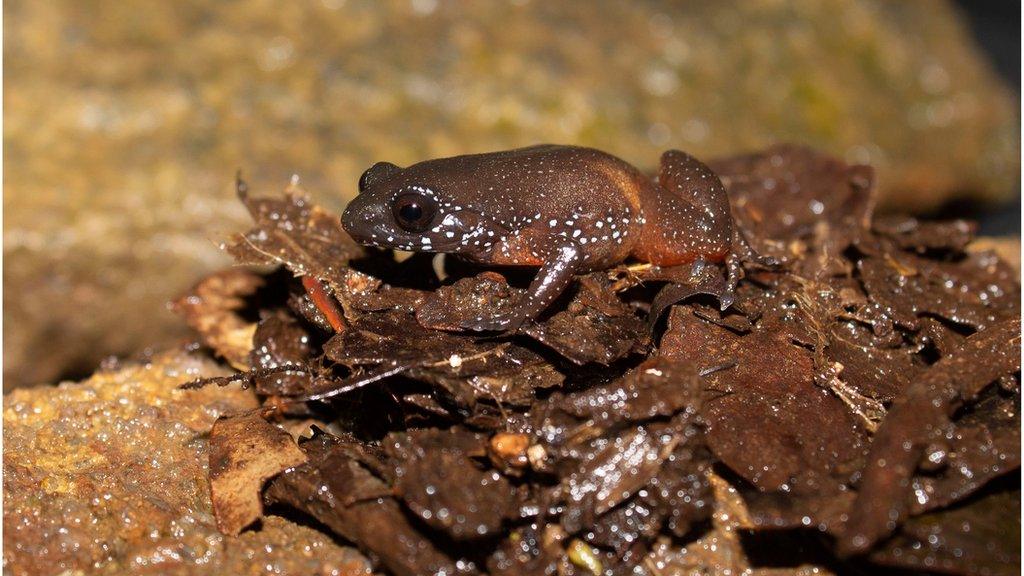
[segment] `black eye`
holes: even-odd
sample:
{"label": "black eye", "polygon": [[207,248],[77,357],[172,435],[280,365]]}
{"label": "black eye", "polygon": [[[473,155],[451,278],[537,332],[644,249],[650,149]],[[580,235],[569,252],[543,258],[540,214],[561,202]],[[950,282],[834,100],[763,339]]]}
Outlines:
{"label": "black eye", "polygon": [[409,232],[421,232],[427,229],[437,213],[437,204],[433,199],[425,195],[417,193],[406,193],[397,197],[392,206],[393,216],[400,227]]}

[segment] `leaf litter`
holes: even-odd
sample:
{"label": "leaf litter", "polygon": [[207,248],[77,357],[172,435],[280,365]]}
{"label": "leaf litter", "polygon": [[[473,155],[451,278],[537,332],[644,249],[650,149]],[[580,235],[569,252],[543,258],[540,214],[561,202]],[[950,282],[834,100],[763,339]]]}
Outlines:
{"label": "leaf litter", "polygon": [[757,250],[785,262],[781,269],[748,268],[731,309],[717,309],[715,270],[628,265],[582,277],[547,313],[514,336],[488,337],[458,331],[466,318],[505,312],[522,292],[521,275],[448,263],[440,276],[427,255],[396,261],[388,253],[359,248],[342,231],[337,216],[318,207],[293,183],[282,197],[253,198],[243,183],[238,188],[256,226],[225,245],[241,264],[263,267],[216,273],[176,304],[207,348],[240,372],[190,385],[247,381],[263,400],[264,409],[218,423],[212,438],[211,482],[219,486],[213,496],[221,529],[235,534],[260,516],[254,498],[358,546],[385,572],[396,574],[663,574],[677,569],[792,574],[882,566],[957,574],[1007,574],[1019,571],[1020,285],[1016,272],[990,252],[971,250],[975,227],[966,221],[932,222],[893,216],[873,218],[873,173],[805,148],[782,146],[711,163],[729,189],[739,227]]}

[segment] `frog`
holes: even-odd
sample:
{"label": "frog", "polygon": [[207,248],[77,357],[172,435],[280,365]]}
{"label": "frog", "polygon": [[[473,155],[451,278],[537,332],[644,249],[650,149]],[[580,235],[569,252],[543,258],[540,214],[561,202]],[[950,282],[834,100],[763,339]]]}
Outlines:
{"label": "frog", "polygon": [[539,270],[523,296],[508,312],[469,319],[461,327],[471,331],[511,333],[541,315],[578,275],[604,270],[630,260],[661,267],[725,265],[725,282],[718,294],[723,311],[733,303],[743,262],[755,260],[769,266],[775,263],[754,253],[735,225],[728,195],[720,178],[705,164],[686,152],[670,149],[661,155],[657,176],[649,176],[621,158],[594,148],[555,144],[544,144],[522,148],[433,159],[403,167],[384,161],[373,164],[359,177],[358,192],[342,213],[342,227],[355,241],[367,246],[406,251],[450,254],[487,266],[535,267]]}

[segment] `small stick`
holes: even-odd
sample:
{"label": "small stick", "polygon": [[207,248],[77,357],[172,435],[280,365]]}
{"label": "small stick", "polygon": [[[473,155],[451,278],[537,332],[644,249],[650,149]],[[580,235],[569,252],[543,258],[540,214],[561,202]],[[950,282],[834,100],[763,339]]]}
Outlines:
{"label": "small stick", "polygon": [[405,371],[409,367],[395,364],[389,367],[357,378],[334,389],[289,400],[289,402],[301,402],[323,400],[347,393]]}
{"label": "small stick", "polygon": [[254,369],[226,376],[203,378],[199,378],[183,384],[178,387],[180,389],[198,389],[210,384],[216,384],[219,386],[224,386],[241,381],[246,381],[247,386],[256,378],[267,376],[284,372],[296,372],[309,374],[313,374],[307,367],[295,364],[285,364],[280,366],[258,369]]}

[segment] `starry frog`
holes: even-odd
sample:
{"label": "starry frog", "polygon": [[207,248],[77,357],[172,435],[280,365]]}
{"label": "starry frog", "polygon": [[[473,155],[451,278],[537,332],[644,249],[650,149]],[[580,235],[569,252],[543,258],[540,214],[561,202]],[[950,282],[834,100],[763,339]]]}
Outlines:
{"label": "starry frog", "polygon": [[574,275],[607,268],[631,258],[663,267],[697,262],[725,263],[729,279],[721,299],[724,308],[730,304],[740,268],[740,258],[752,256],[734,229],[729,201],[721,181],[707,166],[686,153],[674,150],[663,153],[658,178],[652,179],[621,159],[595,149],[558,145],[540,145],[527,148],[430,160],[404,168],[382,161],[369,168],[359,180],[359,195],[349,204],[342,217],[343,227],[358,243],[408,251],[452,253],[483,264],[539,267],[539,272],[520,303],[508,315],[476,319],[464,328],[489,331],[514,331],[525,321],[535,319],[570,283]]}

